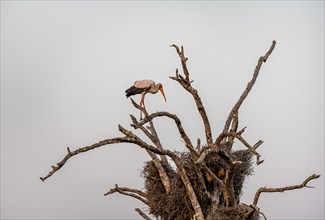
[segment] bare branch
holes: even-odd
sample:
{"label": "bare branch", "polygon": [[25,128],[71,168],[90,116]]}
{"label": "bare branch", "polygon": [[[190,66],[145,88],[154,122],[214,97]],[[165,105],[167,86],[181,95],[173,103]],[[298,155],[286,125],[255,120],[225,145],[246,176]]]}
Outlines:
{"label": "bare branch", "polygon": [[[257,154],[256,149],[248,144],[248,142],[240,135],[235,135],[236,138],[242,142],[244,146],[245,146],[255,155]],[[261,141],[262,140],[258,141],[261,142]]]}
{"label": "bare branch", "polygon": [[174,44],[170,46],[173,47],[174,47],[181,60],[183,71],[186,78],[185,79],[186,82],[189,82],[189,72],[187,68],[186,61],[187,63],[188,58],[186,58],[184,54],[184,49],[182,45],[181,47],[181,51],[180,51],[178,46]]}
{"label": "bare branch", "polygon": [[239,109],[241,105],[245,99],[247,97],[253,86],[254,85],[259,73],[261,67],[264,61],[265,63],[266,61],[271,54],[276,45],[276,41],[273,41],[271,46],[270,48],[265,55],[260,57],[259,59],[253,75],[253,77],[249,83],[248,83],[246,88],[240,97],[237,102],[233,107],[229,114],[224,127],[223,132],[227,132],[229,129],[230,124],[233,117],[236,112],[238,112]]}
{"label": "bare branch", "polygon": [[143,211],[138,208],[136,208],[135,211],[137,211],[141,217],[142,217],[146,220],[151,220]]}
{"label": "bare branch", "polygon": [[[169,178],[164,168],[163,167],[161,162],[155,154],[148,150],[146,150],[149,155],[152,159],[158,171],[162,182],[164,186],[167,193],[169,193],[171,189],[171,186]],[[158,138],[157,135],[151,134],[147,129],[142,126],[138,126],[139,123],[138,122],[134,116],[130,115],[133,122],[132,126],[136,128],[136,127],[141,129],[150,140],[156,145],[158,149],[162,150],[162,147]],[[167,165],[168,163],[166,156],[167,155],[160,155],[163,161],[161,161]],[[153,127],[153,123],[152,126],[150,127]],[[164,158],[165,160],[165,161],[163,160]]]}
{"label": "bare branch", "polygon": [[[159,140],[155,140],[155,138],[148,129],[142,126],[137,126],[139,123],[136,118],[132,115],[130,115],[131,119],[133,123],[133,124],[130,125],[135,129],[140,128],[141,131],[154,143],[158,149],[162,149],[162,146],[158,144],[158,141]],[[161,146],[159,148],[157,145]]]}
{"label": "bare branch", "polygon": [[44,177],[40,177],[40,178],[43,182],[48,178],[54,174],[56,172],[61,169],[70,158],[81,153],[87,152],[87,151],[95,149],[105,145],[112,144],[127,142],[131,142],[128,138],[124,137],[119,137],[117,138],[107,139],[94,144],[89,146],[78,148],[78,149],[74,151],[70,151],[69,147],[68,150],[68,152],[66,156],[59,162],[56,165],[52,166],[52,171],[51,171]]}
{"label": "bare branch", "polygon": [[275,47],[276,43],[276,42],[277,41],[273,40],[271,47],[268,52],[264,55],[263,60],[265,62],[266,62],[268,58],[271,54]]}
{"label": "bare branch", "polygon": [[140,111],[144,112],[145,115],[149,115],[145,108],[136,103],[132,98],[130,98],[131,102],[135,108],[140,110]]}
{"label": "bare branch", "polygon": [[183,71],[185,76],[185,80],[179,73],[178,75],[178,70],[176,70],[176,77],[169,77],[172,79],[178,82],[182,85],[184,89],[191,93],[195,101],[198,110],[201,116],[205,128],[206,140],[208,144],[208,146],[212,146],[213,142],[212,141],[212,136],[210,123],[207,116],[206,112],[200,97],[196,89],[195,89],[191,86],[191,82],[189,78],[189,72],[187,68],[186,62],[189,58],[185,58],[184,51],[183,47],[181,47],[181,52],[176,44],[170,45],[175,48],[177,53],[181,60]]}
{"label": "bare branch", "polygon": [[197,140],[196,151],[199,153],[197,154],[201,154],[201,141],[199,137]]}
{"label": "bare branch", "polygon": [[256,156],[257,160],[256,164],[259,165],[264,162],[264,160],[260,160],[261,155],[260,154],[256,152],[256,150],[262,143],[263,145],[263,141],[261,140],[258,141],[253,147],[240,135],[236,134],[236,136],[234,136],[244,144],[244,146],[245,146]]}
{"label": "bare branch", "polygon": [[105,194],[103,195],[106,196],[112,194],[116,192],[117,192],[124,195],[129,196],[130,196],[137,199],[141,201],[147,205],[150,206],[150,205],[146,198],[147,197],[146,194],[139,190],[130,188],[122,187],[118,187],[117,183],[116,185],[115,183],[115,188],[112,189]]}
{"label": "bare branch", "polygon": [[260,140],[252,147],[256,150],[262,143],[263,145],[263,141],[261,140]]}
{"label": "bare branch", "polygon": [[82,153],[107,145],[121,143],[132,143],[137,145],[141,147],[142,148],[152,151],[154,153],[161,155],[167,155],[168,152],[160,150],[146,143],[138,137],[136,136],[131,132],[125,129],[120,125],[119,126],[119,131],[120,131],[126,135],[125,137],[120,137],[109,139],[104,140],[89,146],[79,148],[74,151],[71,151],[68,147],[68,152],[66,156],[59,162],[54,166],[50,166],[52,167],[52,171],[51,171],[44,177],[40,177],[40,178],[43,182],[48,178],[54,174],[56,172],[61,169],[70,158],[79,154]]}
{"label": "bare branch", "polygon": [[168,112],[158,112],[154,113],[150,114],[152,115],[147,115],[140,123],[134,124],[136,129],[148,122],[151,122],[154,118],[159,117],[167,117],[173,119],[176,125],[181,136],[185,143],[185,145],[189,150],[193,156],[198,157],[198,153],[195,151],[190,139],[189,138],[184,130],[180,120],[175,114],[172,114]]}
{"label": "bare branch", "polygon": [[[236,133],[238,128],[238,112],[235,112],[233,118],[231,127],[230,132],[231,133]],[[234,142],[234,136],[230,136],[228,139],[229,145],[229,151],[231,150]]]}
{"label": "bare branch", "polygon": [[215,142],[215,145],[214,145],[216,149],[219,149],[220,147],[221,142],[225,139],[224,138],[232,136],[235,136],[235,133],[225,132],[221,132],[223,133],[220,133]]}
{"label": "bare branch", "polygon": [[225,182],[225,193],[226,207],[233,207],[235,204],[235,195],[233,185],[233,172],[235,167],[235,163],[230,163],[228,169],[226,169],[226,174],[224,182]]}
{"label": "bare branch", "polygon": [[211,149],[207,148],[205,148],[202,152],[200,156],[196,161],[197,162],[194,162],[199,164],[203,162],[207,155],[207,154],[211,152]]}
{"label": "bare branch", "polygon": [[161,149],[161,150],[154,147],[148,144],[141,139],[137,136],[132,133],[132,132],[127,130],[120,125],[119,126],[119,131],[120,131],[127,136],[127,137],[131,140],[128,142],[133,143],[141,147],[142,148],[146,149],[153,152],[154,153],[160,155],[166,155],[172,158],[172,159],[177,158],[179,159],[177,155],[171,151],[167,149]]}
{"label": "bare branch", "polygon": [[[160,141],[157,133],[152,120],[148,122],[150,123],[149,129],[151,133],[149,133],[147,129],[141,126],[140,127],[140,128],[146,135],[155,145],[158,149],[162,150],[163,148]],[[134,107],[144,112],[146,118],[149,114],[145,108],[143,108],[139,105],[131,98],[131,101]],[[163,163],[167,165],[168,163],[166,155],[160,155],[161,158]],[[131,117],[133,124],[132,126],[135,128],[136,124],[138,124],[138,122],[135,117],[131,115]]]}
{"label": "bare branch", "polygon": [[[165,170],[162,165],[162,164],[156,155],[152,152],[148,150],[147,151],[148,153],[152,159],[153,162],[159,173],[160,178],[165,188],[167,195],[171,190],[171,185],[170,180]],[[165,156],[164,154],[163,156]]]}
{"label": "bare branch", "polygon": [[147,194],[141,191],[141,190],[125,187],[120,187],[116,184],[115,183],[115,188],[110,189],[107,193],[104,194],[104,196],[106,196],[110,194],[112,194],[116,192],[121,191],[129,192],[137,194],[142,197],[145,198],[147,198]]}
{"label": "bare branch", "polygon": [[254,206],[257,206],[258,200],[261,193],[266,192],[272,193],[275,192],[283,192],[285,191],[299,189],[304,187],[311,188],[306,184],[310,181],[314,179],[316,179],[320,177],[320,175],[313,174],[306,179],[300,184],[299,185],[295,185],[279,188],[271,188],[263,187],[259,188],[255,195],[253,203]]}
{"label": "bare branch", "polygon": [[187,190],[188,195],[191,201],[192,206],[194,210],[197,220],[203,220],[204,218],[204,216],[200,205],[198,201],[192,185],[186,173],[186,171],[180,159],[177,155],[173,153],[174,154],[168,155],[172,158],[176,165],[180,176],[182,180],[184,185]]}

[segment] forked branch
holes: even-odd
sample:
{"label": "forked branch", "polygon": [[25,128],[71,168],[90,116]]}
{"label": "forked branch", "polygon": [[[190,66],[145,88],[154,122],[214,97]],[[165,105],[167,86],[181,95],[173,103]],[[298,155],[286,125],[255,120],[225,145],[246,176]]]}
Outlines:
{"label": "forked branch", "polygon": [[117,192],[119,193],[128,196],[130,196],[137,199],[141,201],[147,205],[150,206],[149,202],[147,200],[147,194],[143,192],[140,190],[124,187],[120,187],[116,184],[115,183],[115,188],[109,189],[111,190],[104,194],[104,196],[106,196]]}
{"label": "forked branch", "polygon": [[183,127],[180,119],[174,114],[172,114],[168,112],[158,112],[145,116],[145,117],[142,121],[137,123],[137,122],[134,117],[132,120],[134,122],[132,126],[137,129],[138,128],[147,123],[152,121],[154,118],[161,117],[167,117],[173,119],[180,134],[185,143],[185,145],[189,150],[194,157],[196,158],[198,157],[198,153],[195,150],[192,144]]}
{"label": "forked branch", "polygon": [[187,90],[192,95],[195,101],[198,110],[200,114],[204,124],[205,130],[206,139],[208,146],[212,146],[213,143],[212,138],[211,127],[204,107],[200,97],[197,90],[193,88],[191,84],[192,82],[189,77],[189,70],[188,72],[186,61],[187,63],[188,58],[185,57],[183,47],[181,47],[181,51],[177,45],[174,44],[170,46],[175,48],[178,55],[180,57],[185,78],[181,75],[179,74],[177,68],[176,71],[176,76],[174,77],[169,77],[172,79],[180,83],[186,91]]}
{"label": "forked branch", "polygon": [[120,143],[127,142],[132,142],[126,137],[116,137],[118,138],[107,139],[91,145],[79,148],[73,151],[72,152],[68,146],[67,150],[68,152],[64,158],[59,162],[55,165],[51,166],[52,170],[45,176],[40,178],[43,182],[48,178],[54,174],[56,172],[61,169],[70,158],[77,155],[81,153],[87,152],[87,151],[95,149],[105,145]]}
{"label": "forked branch", "polygon": [[[260,160],[261,156],[256,150],[263,142],[264,141],[260,140],[253,146],[252,146],[242,137],[242,133],[245,131],[246,127],[244,127],[244,128],[237,132],[232,131],[232,130],[229,132],[222,132],[217,138],[214,146],[217,148],[213,150],[218,150],[220,149],[220,145],[223,140],[225,140],[225,138],[229,138],[229,141],[232,142],[234,138],[237,138],[248,150],[256,156],[257,160],[256,164],[259,165],[264,162],[264,160]],[[201,155],[201,157],[204,156],[206,155]],[[231,142],[230,144],[232,144]]]}
{"label": "forked branch", "polygon": [[189,58],[185,57],[184,50],[183,46],[181,46],[181,51],[177,45],[174,44],[170,46],[175,48],[177,53],[181,60],[182,68],[185,76],[185,80],[181,75],[180,78],[184,81],[188,83],[191,83],[189,77],[189,73],[186,62],[189,60],[187,59]]}
{"label": "forked branch", "polygon": [[271,188],[263,187],[259,188],[255,195],[253,203],[254,206],[257,206],[258,200],[260,196],[261,193],[266,192],[270,193],[277,192],[283,192],[285,191],[298,189],[306,187],[307,188],[315,188],[307,185],[308,182],[314,179],[316,179],[320,177],[320,175],[313,174],[306,179],[300,184],[299,185],[295,185],[279,188]]}
{"label": "forked branch", "polygon": [[[139,126],[140,130],[142,130],[145,134],[155,145],[159,150],[163,149],[162,145],[160,141],[154,125],[152,119],[149,123],[150,126],[149,126],[146,128],[142,126]],[[145,114],[145,118],[146,117],[150,116],[146,109],[137,104],[131,97],[131,102],[133,106],[141,111]],[[160,155],[161,158],[163,163],[167,165],[168,163],[166,155]],[[133,127],[138,123],[135,117],[131,115],[131,119],[133,123]]]}
{"label": "forked branch", "polygon": [[231,122],[235,113],[238,113],[238,111],[241,105],[245,99],[247,97],[253,86],[254,85],[259,73],[261,67],[263,63],[267,61],[268,58],[271,54],[275,47],[276,43],[276,41],[273,41],[271,46],[270,48],[265,55],[260,57],[257,64],[256,68],[255,68],[253,76],[250,82],[248,83],[246,88],[236,103],[233,107],[229,114],[224,127],[223,132],[228,132]]}
{"label": "forked branch", "polygon": [[119,124],[119,131],[125,134],[127,136],[123,137],[120,137],[108,139],[99,142],[88,146],[79,148],[73,151],[72,152],[68,146],[67,150],[68,152],[66,156],[59,162],[56,165],[52,166],[52,170],[44,177],[40,177],[41,180],[44,181],[51,176],[56,172],[61,169],[70,158],[77,155],[81,153],[84,153],[90,150],[93,150],[106,145],[121,143],[132,143],[137,145],[154,153],[161,155],[166,155],[170,152],[169,151],[163,150],[158,149],[148,144],[135,135],[131,132],[125,129],[121,126]]}

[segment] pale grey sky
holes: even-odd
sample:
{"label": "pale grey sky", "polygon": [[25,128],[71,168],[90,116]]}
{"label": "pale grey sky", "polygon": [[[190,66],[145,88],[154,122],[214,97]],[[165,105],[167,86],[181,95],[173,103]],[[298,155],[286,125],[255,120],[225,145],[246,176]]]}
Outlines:
{"label": "pale grey sky", "polygon": [[[163,83],[168,102],[164,102],[160,95],[147,95],[146,104],[149,111],[163,110],[178,114],[192,141],[204,137],[202,124],[192,99],[177,83],[169,79],[181,65],[177,56],[170,44],[184,45],[191,76],[206,108],[215,138],[222,129],[228,113],[250,79],[258,59],[271,45],[272,39],[277,41],[276,47],[269,59],[263,66],[255,86],[240,110],[240,127],[247,126],[245,137],[252,144],[261,139],[265,142],[259,149],[265,163],[255,168],[255,174],[246,181],[242,202],[250,204],[257,189],[262,186],[279,187],[300,183],[312,173],[321,174],[320,178],[309,183],[316,189],[303,189],[284,193],[262,194],[259,203],[261,210],[270,219],[324,219],[324,1],[233,1],[229,2],[215,1],[198,2],[192,1],[167,2],[113,1],[1,1],[1,219],[129,219],[140,218],[133,208],[146,207],[135,199],[121,195],[102,196],[115,184],[141,189],[143,182],[140,173],[144,162],[149,159],[144,150],[136,146],[125,144],[107,146],[72,158],[63,168],[44,183],[38,178],[47,174],[51,166],[62,159],[68,145],[73,149],[94,143],[100,140],[120,135],[116,128],[119,123],[128,128],[130,123],[129,113],[139,115],[123,93],[135,80],[148,78]],[[162,142],[167,149],[185,150],[183,145],[171,122],[159,119],[156,124]]]}

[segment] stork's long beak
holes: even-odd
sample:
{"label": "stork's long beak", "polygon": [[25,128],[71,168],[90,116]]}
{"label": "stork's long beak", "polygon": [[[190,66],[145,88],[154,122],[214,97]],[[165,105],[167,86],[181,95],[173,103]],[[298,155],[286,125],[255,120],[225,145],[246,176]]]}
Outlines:
{"label": "stork's long beak", "polygon": [[159,87],[161,88],[159,89],[163,96],[165,100],[165,102],[167,102],[166,97],[164,93],[163,87]]}

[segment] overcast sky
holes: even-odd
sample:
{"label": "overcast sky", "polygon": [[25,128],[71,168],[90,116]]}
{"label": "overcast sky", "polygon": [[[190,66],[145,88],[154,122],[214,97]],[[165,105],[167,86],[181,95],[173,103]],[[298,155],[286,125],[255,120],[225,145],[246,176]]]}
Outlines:
{"label": "overcast sky", "polygon": [[[74,157],[58,172],[43,183],[38,178],[46,175],[52,166],[64,157],[67,145],[73,150],[107,138],[120,136],[117,127],[119,123],[128,129],[131,122],[129,114],[139,115],[123,92],[137,79],[150,79],[163,83],[168,102],[164,103],[162,95],[147,95],[146,102],[147,111],[168,111],[179,116],[187,133],[194,143],[198,137],[204,140],[203,126],[192,97],[170,78],[181,65],[175,51],[169,44],[184,45],[193,85],[199,92],[210,120],[214,139],[220,133],[229,112],[250,79],[258,59],[270,48],[273,39],[277,41],[276,47],[269,59],[262,67],[258,80],[239,112],[240,128],[247,126],[244,136],[252,145],[261,139],[265,143],[258,149],[266,162],[255,168],[255,174],[246,181],[242,203],[251,204],[255,193],[260,186],[281,187],[300,183],[312,173],[321,174],[320,178],[309,183],[314,189],[308,188],[282,193],[262,194],[258,205],[269,219],[324,219],[324,1],[234,1],[230,2],[214,1],[199,2],[191,1],[167,2],[106,1],[1,1],[1,219],[134,219],[140,217],[133,209],[146,207],[134,198],[116,194],[106,197],[102,196],[115,184],[141,189],[143,185],[141,170],[145,161],[149,160],[148,154],[137,146],[125,144],[107,146]],[[164,147],[181,151],[186,150],[171,121],[158,119],[156,125]],[[237,142],[236,149],[244,148]]]}

